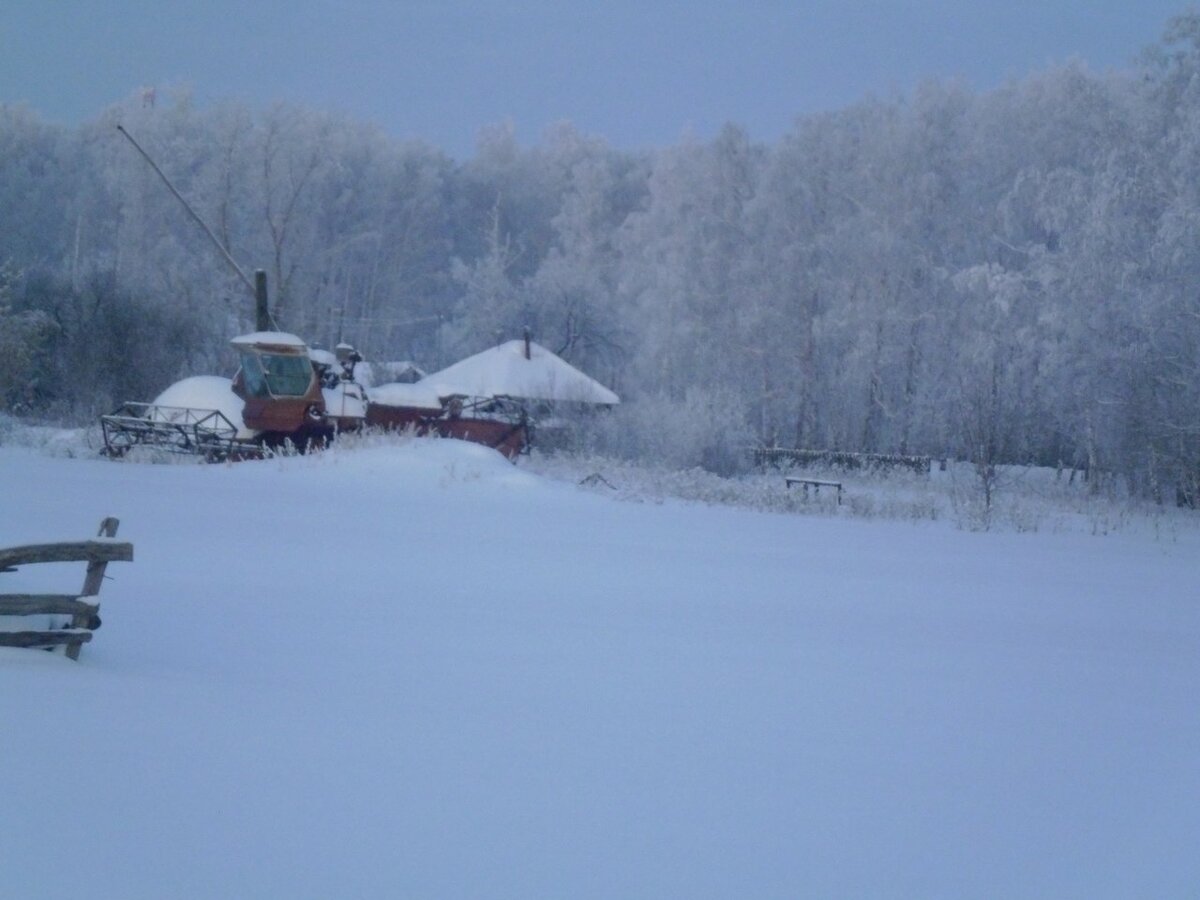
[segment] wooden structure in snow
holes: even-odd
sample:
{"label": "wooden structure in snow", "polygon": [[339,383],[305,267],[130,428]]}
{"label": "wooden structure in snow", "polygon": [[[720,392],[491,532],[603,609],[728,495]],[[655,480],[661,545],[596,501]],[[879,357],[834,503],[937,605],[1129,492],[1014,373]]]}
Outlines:
{"label": "wooden structure in snow", "polygon": [[0,616],[25,616],[30,615],[71,616],[68,627],[38,631],[0,631],[0,647],[52,648],[65,645],[68,658],[78,659],[82,644],[91,640],[93,632],[100,625],[98,601],[88,600],[98,595],[108,563],[114,561],[133,561],[133,544],[114,541],[119,524],[116,518],[106,518],[101,522],[98,540],[31,545],[0,549],[0,574],[14,571],[17,566],[49,562],[87,562],[84,584],[78,594],[0,594]]}
{"label": "wooden structure in snow", "polygon": [[809,489],[812,488],[815,494],[819,495],[821,487],[836,489],[837,501],[839,507],[842,503],[843,484],[841,482],[823,479],[808,478],[790,475],[785,477],[785,484],[788,489],[795,485],[800,485],[803,489],[805,500],[809,495]]}

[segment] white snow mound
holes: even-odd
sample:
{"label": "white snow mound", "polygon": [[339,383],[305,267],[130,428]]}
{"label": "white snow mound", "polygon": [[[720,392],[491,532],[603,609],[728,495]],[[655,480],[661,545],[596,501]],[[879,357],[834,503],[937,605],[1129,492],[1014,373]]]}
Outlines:
{"label": "white snow mound", "polygon": [[242,418],[243,400],[233,393],[231,379],[220,376],[193,376],[174,383],[153,400],[154,409],[150,415],[158,421],[172,421],[183,415],[181,409],[206,410],[217,410],[237,428],[239,437],[251,437],[255,432],[246,428]]}

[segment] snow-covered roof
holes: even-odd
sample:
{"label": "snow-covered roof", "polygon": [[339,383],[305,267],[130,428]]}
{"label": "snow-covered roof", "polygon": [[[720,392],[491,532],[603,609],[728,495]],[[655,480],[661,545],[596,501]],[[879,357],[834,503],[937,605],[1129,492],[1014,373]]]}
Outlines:
{"label": "snow-covered roof", "polygon": [[262,345],[269,345],[273,347],[284,347],[302,351],[307,349],[306,343],[296,335],[284,332],[264,331],[240,336],[232,339],[231,344],[237,348],[247,348]]}
{"label": "snow-covered roof", "polygon": [[524,399],[614,405],[620,402],[616,394],[536,342],[530,342],[530,359],[525,359],[525,341],[513,340],[458,362],[421,380],[418,384],[432,388],[442,397],[457,394],[482,397],[505,395]]}

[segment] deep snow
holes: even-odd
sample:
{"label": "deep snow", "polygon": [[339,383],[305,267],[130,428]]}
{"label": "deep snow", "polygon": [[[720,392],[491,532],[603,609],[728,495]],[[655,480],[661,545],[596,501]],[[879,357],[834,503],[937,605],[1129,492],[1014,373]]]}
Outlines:
{"label": "deep snow", "polygon": [[[403,438],[391,444],[226,466],[116,464],[0,447],[0,545],[89,536],[103,515],[117,515],[136,562],[111,565],[101,597],[104,624],[77,664],[42,651],[0,650],[1,895],[26,898],[289,897],[1184,897],[1200,887],[1200,759],[1198,531],[1184,528],[1165,541],[1135,530],[1117,535],[968,533],[941,522],[916,525],[775,514],[689,504],[620,502],[529,474],[478,445]],[[0,577],[0,592],[74,590],[82,570],[32,566]]]}

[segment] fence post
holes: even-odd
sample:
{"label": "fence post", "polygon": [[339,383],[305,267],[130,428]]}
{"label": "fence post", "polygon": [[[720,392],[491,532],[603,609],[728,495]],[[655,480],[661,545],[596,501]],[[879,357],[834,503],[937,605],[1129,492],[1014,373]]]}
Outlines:
{"label": "fence post", "polygon": [[[87,564],[85,579],[79,597],[95,596],[99,594],[108,561],[92,561]],[[98,532],[99,537],[112,538],[116,536],[120,521],[114,517],[105,517],[100,524]],[[71,628],[82,628],[95,627],[90,620],[94,614],[77,614],[72,617]],[[65,652],[67,657],[73,660],[78,660],[83,642],[75,641],[68,644]]]}

